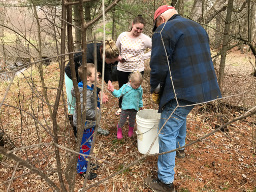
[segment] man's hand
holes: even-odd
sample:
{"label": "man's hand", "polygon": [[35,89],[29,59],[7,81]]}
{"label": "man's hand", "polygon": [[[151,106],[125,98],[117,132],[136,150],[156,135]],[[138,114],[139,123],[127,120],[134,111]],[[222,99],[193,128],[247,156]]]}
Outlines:
{"label": "man's hand", "polygon": [[160,97],[159,93],[155,93],[155,92],[151,94],[152,99],[154,103],[159,104],[160,100]]}
{"label": "man's hand", "polygon": [[108,90],[112,92],[114,91],[114,87],[109,79],[108,84]]}

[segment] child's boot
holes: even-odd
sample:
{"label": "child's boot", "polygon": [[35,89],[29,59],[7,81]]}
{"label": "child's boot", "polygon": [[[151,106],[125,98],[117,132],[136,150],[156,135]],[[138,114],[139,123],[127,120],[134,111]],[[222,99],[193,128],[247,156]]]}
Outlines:
{"label": "child's boot", "polygon": [[133,133],[134,127],[131,127],[129,126],[128,136],[131,137],[133,136]]}
{"label": "child's boot", "polygon": [[122,128],[119,128],[117,124],[117,139],[122,139],[123,138],[122,133]]}
{"label": "child's boot", "polygon": [[77,139],[77,130],[76,126],[73,126],[74,137],[75,136]]}

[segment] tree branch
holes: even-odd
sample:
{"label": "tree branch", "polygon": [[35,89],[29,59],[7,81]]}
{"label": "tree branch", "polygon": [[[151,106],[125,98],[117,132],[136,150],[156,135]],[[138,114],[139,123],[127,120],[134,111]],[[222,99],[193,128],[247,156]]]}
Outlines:
{"label": "tree branch", "polygon": [[[102,17],[103,13],[100,14],[92,20],[89,22],[84,24],[84,28],[88,28],[88,27],[96,22]],[[106,13],[110,10],[115,6],[116,6],[119,1],[122,1],[120,0],[116,0],[105,9],[105,13]]]}

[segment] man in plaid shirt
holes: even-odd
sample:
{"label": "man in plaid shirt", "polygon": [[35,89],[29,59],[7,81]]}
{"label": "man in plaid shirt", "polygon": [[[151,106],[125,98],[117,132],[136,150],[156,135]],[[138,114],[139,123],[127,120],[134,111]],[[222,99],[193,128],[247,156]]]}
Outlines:
{"label": "man in plaid shirt", "polygon": [[[170,151],[185,145],[186,131],[186,117],[192,109],[194,104],[211,101],[222,97],[220,91],[217,81],[211,57],[208,34],[201,25],[191,20],[181,17],[177,12],[173,6],[163,5],[158,8],[155,13],[154,18],[155,25],[153,30],[151,59],[150,63],[151,71],[150,81],[152,97],[156,102],[159,102],[159,112],[161,112],[161,119],[159,125],[160,134],[159,135],[159,153]],[[173,152],[158,156],[158,178],[147,178],[145,183],[155,191],[176,191],[173,184],[174,178],[174,169],[176,152]],[[185,157],[184,148],[181,148],[177,153],[177,157]]]}

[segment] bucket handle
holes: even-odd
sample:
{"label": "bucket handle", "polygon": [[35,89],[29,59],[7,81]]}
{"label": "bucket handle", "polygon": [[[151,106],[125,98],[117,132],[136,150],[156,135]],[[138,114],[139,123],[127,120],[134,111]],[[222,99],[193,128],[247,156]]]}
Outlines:
{"label": "bucket handle", "polygon": [[152,130],[155,126],[154,124],[150,129],[143,133],[137,133],[136,131],[137,135],[142,135]]}

